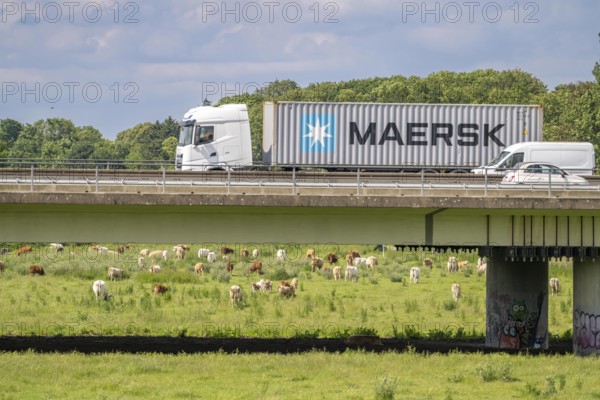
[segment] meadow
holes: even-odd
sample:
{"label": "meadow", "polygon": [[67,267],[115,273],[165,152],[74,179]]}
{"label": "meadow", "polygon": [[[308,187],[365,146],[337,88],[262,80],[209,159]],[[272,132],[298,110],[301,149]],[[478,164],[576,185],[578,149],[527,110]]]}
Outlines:
{"label": "meadow", "polygon": [[[155,336],[336,338],[356,334],[376,334],[383,337],[444,339],[485,338],[485,275],[478,275],[475,269],[477,253],[440,254],[416,250],[383,251],[374,246],[334,245],[228,245],[236,250],[230,259],[234,264],[233,273],[228,273],[220,256],[216,263],[208,263],[197,256],[197,250],[202,246],[217,251],[221,245],[212,244],[193,245],[183,260],[176,260],[171,245],[135,245],[121,254],[107,254],[89,250],[87,245],[68,245],[61,253],[43,244],[33,246],[33,252],[16,256],[17,244],[4,244],[10,251],[1,256],[7,268],[0,277],[1,335],[148,335]],[[572,325],[572,268],[569,262],[553,262],[549,264],[550,274],[561,280],[561,294],[549,297],[549,330],[552,338],[570,339]],[[321,258],[334,251],[341,257],[337,264],[346,267],[343,257],[349,249],[357,249],[363,257],[375,255],[380,263],[374,270],[360,265],[360,277],[357,283],[333,280],[331,270],[312,271],[305,253],[311,246]],[[148,273],[149,260],[144,268],[138,267],[137,260],[141,248],[169,250],[169,259],[156,261],[161,267],[161,273]],[[280,298],[275,289],[280,280],[298,277],[300,284],[296,297],[290,299]],[[241,248],[259,248],[263,265],[263,274],[249,273],[252,259],[239,256]],[[110,302],[96,299],[91,289],[95,279],[104,279],[112,296]],[[451,255],[470,262],[470,267],[452,275],[446,271],[446,259]],[[250,284],[262,278],[272,280],[275,286],[272,293],[250,293]],[[244,299],[239,306],[231,307],[228,290],[233,283],[244,289]],[[112,266],[125,269],[125,279],[109,282],[106,271]],[[419,284],[409,283],[409,269],[414,266],[422,268]],[[43,265],[46,276],[29,276],[28,269],[31,264]],[[462,286],[462,299],[453,302],[450,287],[455,282]],[[157,283],[165,285],[169,290],[164,296],[152,296],[152,286]],[[275,254],[277,248],[286,248],[287,261],[276,261]],[[194,265],[200,260],[207,266],[202,276],[194,274]],[[433,259],[433,269],[424,268],[421,261],[426,257]],[[109,249],[116,250],[116,244],[105,244]]]}
{"label": "meadow", "polygon": [[300,354],[226,354],[222,353],[169,355],[159,354],[111,354],[85,355],[78,353],[62,354],[0,353],[0,367],[3,376],[0,382],[0,399],[7,399],[232,399],[395,399],[553,399],[596,399],[600,397],[600,388],[597,383],[600,360],[596,357],[583,358],[575,356],[480,354],[420,354],[410,350],[403,352],[374,353],[362,351],[347,351],[340,353],[312,352]]}

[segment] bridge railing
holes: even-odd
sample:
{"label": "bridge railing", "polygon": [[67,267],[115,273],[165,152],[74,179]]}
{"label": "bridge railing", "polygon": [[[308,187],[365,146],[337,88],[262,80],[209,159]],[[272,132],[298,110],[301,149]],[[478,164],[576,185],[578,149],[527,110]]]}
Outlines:
{"label": "bridge railing", "polygon": [[559,190],[600,190],[600,180],[594,177],[587,177],[589,185],[567,185],[551,178],[547,182],[535,184],[502,184],[503,175],[473,174],[468,168],[457,169],[452,172],[434,172],[433,166],[429,169],[423,168],[418,172],[399,172],[394,168],[346,166],[335,170],[331,165],[315,167],[308,169],[304,166],[255,166],[248,168],[194,171],[175,171],[173,165],[163,161],[152,161],[134,162],[119,160],[102,160],[95,162],[84,160],[42,161],[38,160],[0,160],[0,190],[7,190],[8,185],[17,185],[21,191],[25,187],[30,191],[47,190],[47,185],[60,185],[81,186],[81,191],[100,192],[105,186],[161,186],[163,193],[170,187],[220,187],[228,194],[235,188],[256,187],[289,189],[289,194],[296,194],[304,188],[350,189],[358,196],[369,193],[374,189],[417,189],[422,196],[428,191],[448,189],[463,190],[475,189],[482,190],[485,197],[489,190],[501,190],[505,189],[537,191],[547,191],[548,196]]}

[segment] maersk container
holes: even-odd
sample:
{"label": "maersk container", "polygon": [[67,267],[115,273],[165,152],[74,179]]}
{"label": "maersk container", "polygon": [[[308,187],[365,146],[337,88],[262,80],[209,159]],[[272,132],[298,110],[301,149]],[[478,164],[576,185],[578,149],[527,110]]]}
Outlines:
{"label": "maersk container", "polygon": [[264,104],[263,127],[263,162],[274,165],[333,165],[338,166],[433,167],[454,166],[475,167],[486,163],[508,146],[516,143],[542,140],[543,108],[538,105],[475,105],[453,104],[407,104],[278,102]]}

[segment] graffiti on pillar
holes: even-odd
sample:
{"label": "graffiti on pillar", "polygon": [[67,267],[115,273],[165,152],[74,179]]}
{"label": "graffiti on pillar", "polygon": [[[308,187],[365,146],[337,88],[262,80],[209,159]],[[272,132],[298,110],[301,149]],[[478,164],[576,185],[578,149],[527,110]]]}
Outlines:
{"label": "graffiti on pillar", "polygon": [[499,340],[499,347],[509,349],[536,348],[541,348],[545,344],[546,338],[545,328],[540,336],[538,333],[538,329],[544,298],[544,293],[540,293],[537,298],[537,310],[530,310],[525,300],[512,299],[507,295],[499,297],[499,303],[495,308],[500,311],[500,315],[498,315],[494,318],[497,324],[497,332]]}
{"label": "graffiti on pillar", "polygon": [[600,349],[600,315],[591,314],[575,309],[573,318],[574,334],[574,345],[582,349]]}

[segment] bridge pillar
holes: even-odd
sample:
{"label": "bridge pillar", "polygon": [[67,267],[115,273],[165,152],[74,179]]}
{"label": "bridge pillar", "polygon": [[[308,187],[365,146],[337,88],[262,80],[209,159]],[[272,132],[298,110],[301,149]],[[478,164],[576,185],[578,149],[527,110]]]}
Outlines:
{"label": "bridge pillar", "polygon": [[486,283],[486,346],[490,347],[510,349],[519,349],[548,348],[548,263],[544,261],[529,261],[505,259],[505,257],[493,256],[488,260]]}
{"label": "bridge pillar", "polygon": [[582,356],[587,355],[600,355],[600,261],[593,261],[589,260],[581,261],[574,260],[573,273],[573,348],[574,354]]}

